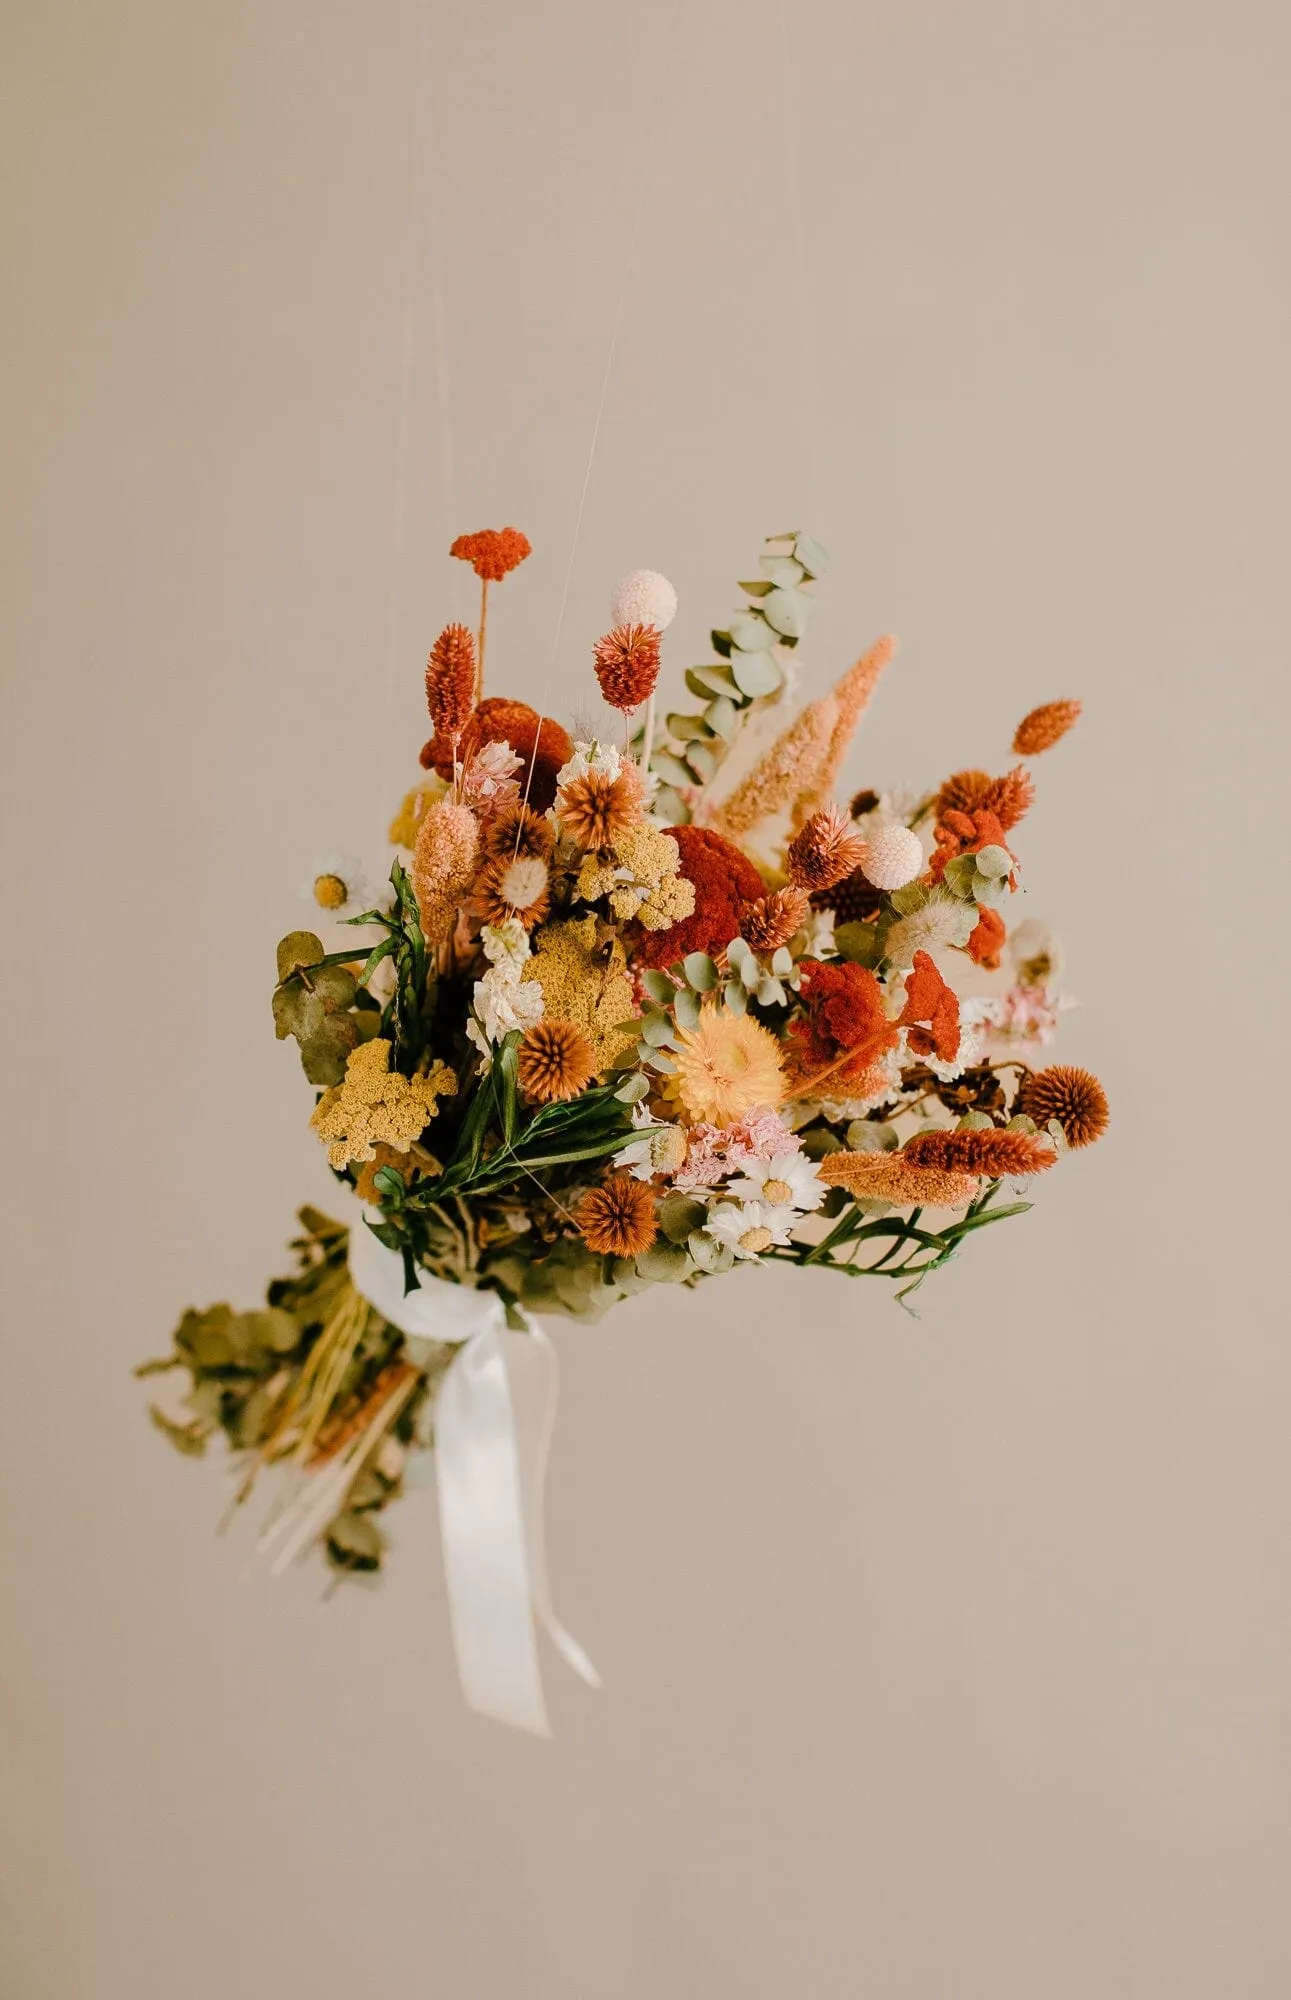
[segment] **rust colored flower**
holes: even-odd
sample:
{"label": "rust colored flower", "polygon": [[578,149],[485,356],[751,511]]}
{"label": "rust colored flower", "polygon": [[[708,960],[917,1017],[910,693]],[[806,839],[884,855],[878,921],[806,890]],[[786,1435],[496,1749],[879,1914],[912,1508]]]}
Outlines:
{"label": "rust colored flower", "polygon": [[596,1056],[589,1040],[574,1023],[563,1019],[545,1018],[524,1033],[518,1049],[518,1077],[522,1090],[534,1103],[545,1104],[572,1099],[584,1089],[596,1071]]}
{"label": "rust colored flower", "polygon": [[653,625],[629,624],[616,627],[597,641],[593,649],[595,669],[603,697],[610,706],[628,713],[648,699],[655,687],[660,667],[660,633]]}
{"label": "rust colored flower", "polygon": [[[525,802],[538,812],[546,811],[555,799],[557,773],[573,754],[573,743],[567,732],[553,719],[541,716],[527,704],[504,697],[489,697],[477,705],[458,748],[459,759],[465,763],[474,752],[492,742],[507,742],[525,763],[520,783]],[[423,748],[419,757],[424,768],[433,768],[442,776],[451,780],[453,760],[451,741],[438,732]]]}
{"label": "rust colored flower", "polygon": [[808,891],[821,892],[842,881],[861,863],[865,850],[865,836],[856,828],[841,807],[831,803],[811,815],[790,843],[786,855],[786,867],[792,881]]}
{"label": "rust colored flower", "polygon": [[689,826],[664,828],[665,836],[676,842],[680,852],[680,876],[694,885],[696,903],[692,914],[662,930],[643,929],[632,945],[633,961],[640,967],[665,967],[697,950],[717,956],[739,932],[744,908],[765,894],[765,886],[755,866],[742,851],[712,829]]}
{"label": "rust colored flower", "polygon": [[845,1187],[855,1197],[884,1200],[899,1206],[914,1204],[961,1209],[975,1198],[980,1184],[976,1175],[914,1164],[903,1153],[838,1151],[827,1155],[818,1165],[819,1177],[829,1185]]}
{"label": "rust colored flower", "polygon": [[438,637],[430,654],[426,671],[426,693],[429,712],[437,734],[451,740],[459,737],[470,717],[475,701],[476,653],[474,636],[466,626],[456,623],[447,626]]}
{"label": "rust colored flower", "polygon": [[1054,1164],[1057,1152],[1045,1136],[995,1128],[928,1131],[914,1136],[905,1145],[901,1156],[911,1164],[937,1167],[947,1171],[980,1174],[994,1178],[1020,1176],[1046,1170]]}
{"label": "rust colored flower", "polygon": [[741,918],[739,934],[755,952],[766,955],[789,943],[806,920],[811,902],[803,889],[790,886],[762,897],[747,905]]}
{"label": "rust colored flower", "polygon": [[1012,771],[993,781],[982,803],[982,808],[994,814],[1002,829],[1007,832],[1021,820],[1034,802],[1035,792],[1034,782],[1023,766],[1017,766]]}
{"label": "rust colored flower", "polygon": [[588,1191],[575,1214],[575,1222],[586,1244],[596,1254],[626,1258],[638,1256],[654,1242],[657,1232],[653,1198],[649,1186],[626,1174],[615,1174],[600,1186]]}
{"label": "rust colored flower", "polygon": [[936,798],[936,814],[939,819],[949,812],[958,812],[970,815],[983,804],[994,780],[988,772],[973,769],[953,773],[941,786]]}
{"label": "rust colored flower", "polygon": [[[938,820],[934,829],[934,848],[929,867],[930,879],[935,883],[941,881],[948,863],[959,855],[975,853],[986,847],[999,846],[1011,854],[1004,837],[1004,831],[995,813],[985,808],[976,808],[970,813],[950,809]],[[1016,886],[1014,875],[1009,876],[1010,887]]]}
{"label": "rust colored flower", "polygon": [[988,906],[978,905],[978,922],[969,937],[966,948],[971,959],[986,970],[997,970],[1001,962],[1001,955],[1007,936],[1005,924],[997,911]]}
{"label": "rust colored flower", "polygon": [[1077,1148],[1096,1142],[1107,1129],[1110,1117],[1107,1095],[1099,1080],[1084,1068],[1057,1065],[1043,1069],[1025,1078],[1017,1096],[1015,1110],[1033,1119],[1043,1129],[1056,1118],[1070,1147]]}
{"label": "rust colored flower", "polygon": [[960,1043],[959,1003],[957,995],[944,979],[934,961],[925,950],[916,950],[913,955],[913,967],[906,980],[906,1000],[897,1024],[909,1028],[908,1045],[913,1054],[935,1057],[952,1062],[958,1054]]}
{"label": "rust colored flower", "polygon": [[849,961],[827,963],[806,959],[800,961],[803,1015],[791,1023],[789,1032],[796,1046],[796,1094],[802,1095],[816,1083],[828,1081],[831,1095],[845,1095],[847,1086],[858,1082],[899,1039],[898,1027],[888,1019],[881,989],[873,972]]}
{"label": "rust colored flower", "polygon": [[1081,714],[1082,704],[1077,698],[1046,703],[1030,711],[1018,726],[1012,744],[1013,753],[1023,756],[1035,756],[1056,744],[1075,724]]}
{"label": "rust colored flower", "polygon": [[588,853],[605,853],[642,818],[640,779],[634,765],[625,764],[615,778],[600,769],[589,769],[584,776],[572,780],[558,793],[557,808],[562,827],[568,836]]}
{"label": "rust colored flower", "polygon": [[516,917],[528,931],[543,921],[550,909],[550,886],[547,862],[537,855],[504,853],[489,861],[476,883],[472,901],[483,923],[495,925]]}
{"label": "rust colored flower", "polygon": [[501,808],[487,820],[482,831],[482,850],[486,858],[531,856],[545,861],[552,854],[554,835],[550,822],[543,816],[521,802]]}
{"label": "rust colored flower", "polygon": [[531,554],[531,544],[522,532],[512,527],[499,530],[485,530],[457,537],[451,545],[450,556],[470,563],[477,577],[486,582],[499,582]]}

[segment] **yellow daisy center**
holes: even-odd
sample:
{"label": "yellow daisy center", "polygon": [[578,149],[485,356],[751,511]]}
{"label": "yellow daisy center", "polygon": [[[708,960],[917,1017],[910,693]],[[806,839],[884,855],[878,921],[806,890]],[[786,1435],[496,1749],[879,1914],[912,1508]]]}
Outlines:
{"label": "yellow daisy center", "polygon": [[748,1230],[739,1239],[740,1248],[752,1254],[759,1254],[770,1246],[773,1240],[772,1231],[765,1227],[759,1226]]}
{"label": "yellow daisy center", "polygon": [[324,873],[316,877],[313,884],[313,893],[315,901],[321,908],[331,910],[342,907],[346,902],[348,895],[347,885],[341,877],[332,873]]}
{"label": "yellow daisy center", "polygon": [[764,1183],[763,1192],[765,1199],[775,1205],[789,1204],[792,1200],[792,1188],[785,1180],[777,1178],[771,1178]]}

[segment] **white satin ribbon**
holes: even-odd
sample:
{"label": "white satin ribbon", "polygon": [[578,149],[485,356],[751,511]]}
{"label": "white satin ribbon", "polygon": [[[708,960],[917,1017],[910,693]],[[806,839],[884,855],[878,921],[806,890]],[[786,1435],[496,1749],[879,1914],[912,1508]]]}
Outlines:
{"label": "white satin ribbon", "polygon": [[592,1687],[600,1688],[599,1676],[584,1650],[560,1624],[551,1602],[543,1526],[543,1489],[559,1393],[556,1351],[538,1322],[529,1320],[525,1334],[508,1331],[503,1303],[496,1294],[439,1280],[422,1270],[420,1288],[405,1296],[403,1259],[380,1243],[358,1216],[350,1231],[349,1274],[354,1287],[387,1321],[411,1337],[462,1343],[439,1387],[434,1404],[434,1453],[443,1555],[459,1677],[468,1706],[487,1716],[545,1737],[550,1734],[534,1632],[535,1618],[567,1663]]}

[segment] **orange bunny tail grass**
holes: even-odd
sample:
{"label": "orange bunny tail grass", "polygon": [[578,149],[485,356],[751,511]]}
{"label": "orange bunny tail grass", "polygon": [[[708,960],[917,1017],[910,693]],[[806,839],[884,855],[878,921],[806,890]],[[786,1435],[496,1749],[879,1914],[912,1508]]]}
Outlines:
{"label": "orange bunny tail grass", "polygon": [[912,1163],[907,1156],[899,1153],[837,1151],[827,1155],[818,1165],[819,1177],[829,1185],[843,1187],[856,1198],[884,1200],[898,1206],[914,1204],[953,1209],[966,1207],[977,1195],[980,1181],[975,1174]]}
{"label": "orange bunny tail grass", "polygon": [[617,1174],[586,1194],[575,1213],[574,1220],[587,1246],[596,1254],[627,1258],[637,1256],[650,1247],[657,1235],[654,1202],[649,1186],[625,1174]]}
{"label": "orange bunny tail grass", "polygon": [[1025,1078],[1018,1093],[1015,1109],[1032,1119],[1043,1128],[1055,1119],[1073,1150],[1094,1143],[1104,1134],[1111,1119],[1106,1092],[1096,1076],[1082,1068],[1057,1065],[1041,1070]]}
{"label": "orange bunny tail grass", "polygon": [[500,530],[485,530],[457,537],[451,545],[450,556],[471,563],[476,575],[484,582],[499,582],[533,552],[530,542],[520,530],[510,527]]}
{"label": "orange bunny tail grass", "polygon": [[933,1166],[949,1172],[978,1174],[995,1178],[1021,1176],[1046,1170],[1055,1163],[1056,1149],[1048,1138],[1015,1130],[987,1129],[958,1129],[920,1133],[908,1141],[901,1156],[909,1163],[920,1166]]}
{"label": "orange bunny tail grass", "polygon": [[524,1094],[538,1105],[565,1101],[578,1095],[587,1085],[596,1071],[596,1055],[588,1039],[574,1023],[561,1019],[543,1019],[524,1034],[518,1049],[518,1079]]}
{"label": "orange bunny tail grass", "polygon": [[598,640],[593,649],[595,671],[602,695],[608,705],[626,713],[640,706],[653,693],[660,669],[660,634],[653,625],[631,624],[619,626]]}
{"label": "orange bunny tail grass", "polygon": [[853,825],[847,813],[839,806],[831,804],[811,815],[788,846],[785,864],[790,878],[798,886],[810,892],[826,891],[847,877],[863,862],[866,838]]}
{"label": "orange bunny tail grass", "polygon": [[805,922],[811,906],[807,894],[798,887],[790,886],[758,899],[746,906],[740,918],[740,935],[753,951],[766,955],[788,944]]}
{"label": "orange bunny tail grass", "polygon": [[1082,702],[1076,698],[1045,703],[1031,711],[1018,726],[1011,746],[1015,755],[1035,756],[1052,747],[1075,725],[1082,711]]}
{"label": "orange bunny tail grass", "polygon": [[429,806],[420,823],[410,871],[418,903],[423,934],[428,944],[439,944],[450,936],[456,925],[458,910],[474,878],[479,842],[478,826],[473,814],[465,807],[444,799]]}
{"label": "orange bunny tail grass", "polygon": [[476,674],[476,650],[474,636],[466,626],[455,623],[447,626],[438,637],[430,654],[426,671],[426,693],[429,712],[437,734],[451,741],[459,737],[469,718],[474,705]]}
{"label": "orange bunny tail grass", "polygon": [[824,804],[833,791],[861,717],[883,672],[896,653],[898,640],[891,634],[882,636],[840,680],[834,690],[838,711],[825,764],[817,781],[814,799],[802,799],[795,808],[795,824],[801,824],[815,807]]}

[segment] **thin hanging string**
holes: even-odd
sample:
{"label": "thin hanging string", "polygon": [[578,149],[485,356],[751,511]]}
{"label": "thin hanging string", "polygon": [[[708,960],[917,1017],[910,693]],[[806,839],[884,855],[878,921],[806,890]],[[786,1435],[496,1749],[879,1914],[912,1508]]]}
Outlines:
{"label": "thin hanging string", "polygon": [[800,174],[796,77],[790,42],[787,7],[778,9],[782,54],[782,101],[787,183],[797,271],[797,333],[800,355],[802,392],[801,407],[805,432],[804,517],[799,524],[808,534],[816,535],[816,397],[814,345]]}

